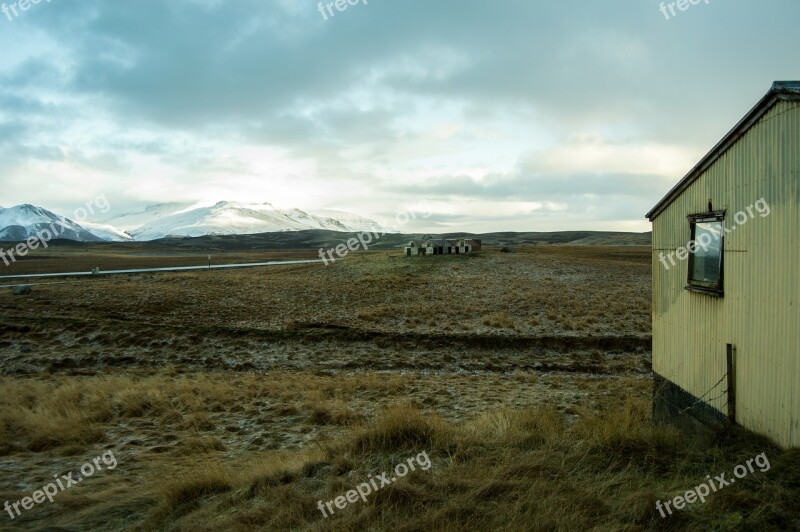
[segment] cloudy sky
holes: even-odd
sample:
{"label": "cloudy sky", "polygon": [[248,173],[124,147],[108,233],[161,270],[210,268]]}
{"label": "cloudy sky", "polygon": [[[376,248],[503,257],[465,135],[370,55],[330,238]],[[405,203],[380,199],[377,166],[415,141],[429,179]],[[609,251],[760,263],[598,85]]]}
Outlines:
{"label": "cloudy sky", "polygon": [[423,231],[650,230],[643,214],[714,145],[778,79],[800,79],[797,33],[800,5],[797,0],[710,0],[665,17],[656,0],[370,0],[331,14],[313,0],[44,0],[23,12],[0,14],[0,206],[31,202],[65,214],[104,193],[118,215],[152,203],[225,200],[272,203],[280,207],[343,209],[386,221],[424,201],[432,216],[409,225],[409,229]]}

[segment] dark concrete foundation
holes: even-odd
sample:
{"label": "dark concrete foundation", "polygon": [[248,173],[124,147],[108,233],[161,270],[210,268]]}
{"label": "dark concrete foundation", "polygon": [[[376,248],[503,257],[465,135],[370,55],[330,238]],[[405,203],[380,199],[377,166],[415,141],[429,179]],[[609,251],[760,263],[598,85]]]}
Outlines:
{"label": "dark concrete foundation", "polygon": [[654,373],[653,413],[653,420],[657,423],[674,425],[684,433],[695,437],[697,445],[705,445],[716,430],[727,424],[727,417],[723,414],[670,381]]}

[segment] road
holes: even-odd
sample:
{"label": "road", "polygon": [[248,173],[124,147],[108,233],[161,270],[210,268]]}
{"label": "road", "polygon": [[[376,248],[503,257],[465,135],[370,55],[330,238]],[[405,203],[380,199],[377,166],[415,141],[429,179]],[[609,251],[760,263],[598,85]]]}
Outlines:
{"label": "road", "polygon": [[257,263],[250,263],[196,266],[175,267],[140,269],[111,270],[94,273],[90,271],[37,274],[16,275],[8,276],[0,276],[0,280],[41,279],[46,278],[69,277],[82,277],[87,276],[91,277],[115,275],[163,272],[195,271],[204,270],[213,270],[286,265],[315,264],[324,262],[318,258],[313,260],[281,261],[276,261]]}

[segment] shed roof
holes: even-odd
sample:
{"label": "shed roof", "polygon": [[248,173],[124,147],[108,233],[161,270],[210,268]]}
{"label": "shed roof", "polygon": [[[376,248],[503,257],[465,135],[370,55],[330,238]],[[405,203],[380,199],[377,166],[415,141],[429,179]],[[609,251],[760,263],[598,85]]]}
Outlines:
{"label": "shed roof", "polygon": [[645,216],[652,222],[661,213],[733,145],[780,100],[800,101],[800,81],[775,81],[770,90],[751,110],[683,179],[678,182],[656,206]]}

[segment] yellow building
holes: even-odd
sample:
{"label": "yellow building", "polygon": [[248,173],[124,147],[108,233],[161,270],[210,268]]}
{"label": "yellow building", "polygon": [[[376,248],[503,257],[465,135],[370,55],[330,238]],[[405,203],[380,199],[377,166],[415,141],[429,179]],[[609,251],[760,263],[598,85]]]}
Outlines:
{"label": "yellow building", "polygon": [[800,82],[776,82],[766,96],[646,215],[653,224],[653,368],[655,375],[654,414],[656,418],[708,423],[733,421],[786,447],[800,447],[800,214]]}

